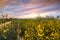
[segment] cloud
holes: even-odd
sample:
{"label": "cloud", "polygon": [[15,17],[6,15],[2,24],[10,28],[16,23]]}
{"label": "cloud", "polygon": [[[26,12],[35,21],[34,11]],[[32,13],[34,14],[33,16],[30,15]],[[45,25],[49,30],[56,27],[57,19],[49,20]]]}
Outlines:
{"label": "cloud", "polygon": [[3,6],[11,5],[18,4],[17,0],[0,0],[0,7],[5,7]]}
{"label": "cloud", "polygon": [[19,15],[23,14],[23,15],[28,13],[25,12],[28,12],[32,10],[37,10],[41,12],[46,12],[51,11],[60,10],[60,4],[56,3],[58,4],[46,5],[41,5],[43,4],[39,5],[41,4],[36,5],[38,4],[32,4],[24,5],[20,5],[16,6],[16,5],[13,6],[9,5],[4,7],[5,11],[4,9],[3,11],[13,12],[13,14],[18,14],[16,15],[21,14]]}
{"label": "cloud", "polygon": [[[9,14],[12,14],[14,16],[23,15],[31,13],[30,12],[35,10],[41,12],[41,13],[50,12],[58,10],[60,10],[60,3],[59,5],[60,1],[60,0],[27,0],[29,1],[25,0],[0,0],[0,11],[2,11]],[[2,7],[2,10],[1,9]]]}
{"label": "cloud", "polygon": [[3,7],[9,5],[21,5],[33,3],[31,4],[50,4],[58,2],[60,2],[60,0],[0,0],[0,7]]}
{"label": "cloud", "polygon": [[[26,15],[18,15],[18,16],[16,16],[17,18],[33,18],[33,17],[37,17],[37,16],[46,17],[46,16],[50,16],[53,15],[53,16],[58,16],[56,14],[57,11],[44,12],[44,13],[41,13],[41,12],[36,12],[37,10],[34,11],[30,11],[29,14],[26,14]],[[57,13],[58,15],[59,13]],[[33,13],[33,14],[32,14]],[[33,16],[32,16],[33,15]]]}
{"label": "cloud", "polygon": [[56,3],[57,4],[48,5],[50,6],[45,6],[41,8],[37,9],[40,11],[43,12],[53,11],[60,10],[60,4]]}

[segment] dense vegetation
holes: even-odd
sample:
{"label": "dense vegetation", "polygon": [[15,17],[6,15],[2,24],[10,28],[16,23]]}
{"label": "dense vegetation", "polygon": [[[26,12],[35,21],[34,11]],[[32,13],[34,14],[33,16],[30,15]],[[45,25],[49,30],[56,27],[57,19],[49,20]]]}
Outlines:
{"label": "dense vegetation", "polygon": [[3,26],[5,27],[0,28],[0,40],[17,40],[19,35],[19,38],[22,38],[22,40],[60,40],[60,20],[55,19],[51,18],[45,19],[44,17],[43,19],[39,18],[40,19],[23,19],[25,20],[21,19],[12,19],[12,22],[10,24],[6,25]]}

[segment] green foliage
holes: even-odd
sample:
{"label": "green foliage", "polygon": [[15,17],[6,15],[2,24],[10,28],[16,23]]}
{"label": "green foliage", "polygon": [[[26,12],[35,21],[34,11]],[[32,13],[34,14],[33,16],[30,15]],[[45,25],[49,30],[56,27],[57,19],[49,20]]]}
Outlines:
{"label": "green foliage", "polygon": [[0,28],[0,40],[16,40],[17,39],[17,35],[21,38],[23,38],[23,40],[60,40],[60,20],[55,19],[51,18],[53,19],[43,19],[39,18],[41,19],[24,19],[26,20],[21,19],[17,20],[19,19],[13,19],[11,24],[5,25],[4,28]]}

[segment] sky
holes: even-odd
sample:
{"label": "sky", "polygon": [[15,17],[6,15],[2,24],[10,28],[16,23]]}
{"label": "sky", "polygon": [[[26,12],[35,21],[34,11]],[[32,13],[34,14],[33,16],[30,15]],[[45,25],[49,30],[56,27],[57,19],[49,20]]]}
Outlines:
{"label": "sky", "polygon": [[[48,15],[52,16],[50,15],[55,16],[60,15],[60,0],[0,0],[0,15],[4,14],[2,15],[8,14],[10,18],[11,17],[20,18],[33,17],[34,16],[34,17],[37,16],[44,16]],[[32,16],[32,15],[33,15],[33,16]]]}

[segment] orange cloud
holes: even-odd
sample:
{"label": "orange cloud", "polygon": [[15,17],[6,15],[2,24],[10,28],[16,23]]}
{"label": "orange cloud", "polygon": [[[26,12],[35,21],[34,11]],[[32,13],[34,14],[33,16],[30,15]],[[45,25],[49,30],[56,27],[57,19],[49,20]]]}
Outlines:
{"label": "orange cloud", "polygon": [[5,5],[6,4],[6,0],[0,0],[0,7]]}
{"label": "orange cloud", "polygon": [[9,5],[8,3],[17,3],[17,0],[0,0],[0,7],[3,7]]}
{"label": "orange cloud", "polygon": [[[23,5],[23,3],[17,0],[0,0],[0,7],[3,7],[10,4],[7,3],[15,3]],[[42,2],[38,0],[31,0],[31,2],[29,3],[36,4],[50,4],[58,2],[60,2],[60,0],[48,0],[44,1],[44,0]],[[28,2],[27,4],[29,4]],[[37,1],[39,2],[36,2]]]}

